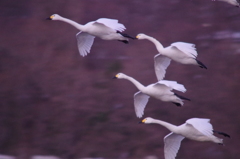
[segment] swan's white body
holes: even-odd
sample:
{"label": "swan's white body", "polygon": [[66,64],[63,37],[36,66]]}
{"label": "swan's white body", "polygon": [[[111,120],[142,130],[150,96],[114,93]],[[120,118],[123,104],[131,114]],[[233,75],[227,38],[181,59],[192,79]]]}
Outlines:
{"label": "swan's white body", "polygon": [[62,17],[58,14],[54,14],[47,19],[56,20],[57,20],[65,22],[73,26],[79,30],[80,30],[80,32],[76,34],[78,49],[80,53],[80,55],[85,56],[89,53],[95,37],[98,37],[104,40],[113,40],[128,41],[128,38],[122,36],[121,34],[117,33],[117,31],[121,32],[125,30],[126,29],[124,25],[119,23],[118,24],[118,20],[114,19],[101,18],[95,21],[90,22],[84,25],[79,24],[69,19]]}
{"label": "swan's white body", "polygon": [[149,117],[146,118],[142,120],[142,122],[147,124],[154,123],[159,124],[165,127],[169,130],[171,131],[171,133],[165,136],[164,139],[164,153],[165,159],[175,159],[177,153],[180,147],[181,141],[185,138],[198,141],[208,141],[220,144],[223,144],[223,139],[221,139],[213,135],[213,128],[211,124],[209,123],[210,119],[197,118],[193,118],[189,119],[183,124],[179,126],[176,126],[172,124],[159,120],[154,119]]}
{"label": "swan's white body", "polygon": [[126,79],[133,83],[139,90],[139,92],[135,93],[134,96],[134,104],[136,116],[140,118],[141,117],[143,116],[144,112],[144,110],[148,101],[149,97],[153,97],[162,101],[167,102],[172,102],[180,104],[178,105],[183,105],[183,101],[172,92],[172,89],[179,90],[177,91],[185,92],[186,90],[184,86],[180,84],[179,84],[175,81],[171,81],[163,80],[153,84],[151,84],[147,86],[146,87],[133,78],[122,73],[118,73],[115,77],[115,78],[122,79]]}
{"label": "swan's white body", "polygon": [[146,39],[154,43],[159,53],[154,58],[155,68],[155,72],[158,80],[162,80],[165,76],[166,70],[172,60],[182,64],[188,64],[200,66],[196,59],[197,55],[198,55],[194,44],[182,42],[177,42],[173,43],[169,46],[165,48],[163,46],[159,41],[154,38],[147,35],[141,33],[136,36],[137,39]]}
{"label": "swan's white body", "polygon": [[[216,1],[221,1],[226,2],[237,7],[239,7],[239,0],[218,0]],[[215,1],[217,0],[213,0],[211,1]]]}

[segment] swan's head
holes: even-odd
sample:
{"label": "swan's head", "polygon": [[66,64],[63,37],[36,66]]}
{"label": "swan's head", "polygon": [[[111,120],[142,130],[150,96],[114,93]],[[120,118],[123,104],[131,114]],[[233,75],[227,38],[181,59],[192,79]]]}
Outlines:
{"label": "swan's head", "polygon": [[136,38],[137,39],[141,40],[142,39],[146,39],[147,35],[146,35],[142,33],[141,33],[137,35]]}
{"label": "swan's head", "polygon": [[116,74],[113,78],[114,79],[121,79],[125,77],[126,75],[122,73],[120,73]]}
{"label": "swan's head", "polygon": [[154,119],[150,117],[148,117],[146,118],[139,122],[139,123],[143,123],[148,124],[153,123],[153,121]]}
{"label": "swan's head", "polygon": [[59,20],[61,16],[58,15],[58,14],[54,14],[52,15],[45,20]]}

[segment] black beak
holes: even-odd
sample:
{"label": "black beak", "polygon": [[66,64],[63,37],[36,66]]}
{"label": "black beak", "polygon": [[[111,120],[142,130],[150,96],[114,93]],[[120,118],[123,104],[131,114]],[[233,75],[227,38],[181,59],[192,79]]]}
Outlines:
{"label": "black beak", "polygon": [[47,20],[53,20],[49,17],[47,18],[45,19]]}
{"label": "black beak", "polygon": [[111,78],[113,79],[117,79],[117,77],[115,76],[113,77]]}

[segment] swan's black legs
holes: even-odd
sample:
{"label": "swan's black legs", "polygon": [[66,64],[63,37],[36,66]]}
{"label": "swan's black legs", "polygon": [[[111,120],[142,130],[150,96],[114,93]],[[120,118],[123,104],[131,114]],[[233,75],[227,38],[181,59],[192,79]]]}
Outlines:
{"label": "swan's black legs", "polygon": [[179,98],[185,100],[191,101],[191,100],[185,97],[181,96],[176,93],[173,94],[175,95]]}
{"label": "swan's black legs", "polygon": [[227,134],[223,132],[218,132],[220,131],[213,130],[214,133],[217,133],[224,136],[225,137],[229,137],[230,139],[230,135]]}
{"label": "swan's black legs", "polygon": [[126,40],[117,40],[122,42],[126,44],[130,43]]}
{"label": "swan's black legs", "polygon": [[181,104],[180,103],[172,102],[174,104],[178,106],[179,107],[181,107]]}
{"label": "swan's black legs", "polygon": [[128,38],[133,39],[137,39],[134,37],[132,37],[127,34],[122,33],[119,31],[116,32],[122,35],[122,36]]}
{"label": "swan's black legs", "polygon": [[196,59],[195,59],[199,65],[199,67],[207,69],[207,67],[200,61]]}

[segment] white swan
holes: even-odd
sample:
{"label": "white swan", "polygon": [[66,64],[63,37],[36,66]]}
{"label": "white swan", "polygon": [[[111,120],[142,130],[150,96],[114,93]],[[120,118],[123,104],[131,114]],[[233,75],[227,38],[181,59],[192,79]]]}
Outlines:
{"label": "white swan", "polygon": [[79,30],[80,30],[80,32],[76,34],[78,49],[80,53],[83,57],[87,55],[89,53],[94,40],[95,36],[100,38],[104,40],[117,40],[121,41],[125,43],[128,43],[129,38],[135,39],[126,34],[120,33],[126,29],[124,25],[117,22],[119,21],[115,19],[101,18],[95,21],[89,22],[87,24],[83,25],[76,23],[76,22],[66,18],[62,17],[58,14],[54,14],[47,18],[47,20],[57,20],[65,22],[73,26]]}
{"label": "white swan", "polygon": [[[237,7],[239,7],[240,0],[239,2],[239,0],[218,0],[216,1],[221,1],[226,2],[233,5]],[[213,0],[211,1],[215,1],[217,0]]]}
{"label": "white swan", "polygon": [[165,76],[166,70],[169,65],[171,60],[173,60],[182,64],[190,64],[199,66],[199,67],[207,69],[207,67],[201,62],[196,59],[197,55],[197,52],[194,44],[187,43],[183,42],[177,42],[170,44],[172,45],[165,48],[164,48],[162,44],[154,38],[149,36],[145,34],[140,33],[135,37],[140,40],[142,39],[146,39],[154,43],[159,53],[160,54],[155,55],[154,60],[155,67],[155,71],[157,78],[159,81],[163,79]]}
{"label": "white swan", "polygon": [[179,85],[176,81],[172,81],[162,80],[156,83],[148,85],[146,87],[133,78],[122,73],[118,73],[118,74],[113,77],[113,78],[122,79],[126,79],[133,83],[139,90],[139,92],[135,93],[134,96],[134,105],[136,116],[140,118],[143,116],[144,112],[144,110],[148,101],[149,97],[153,97],[162,101],[167,102],[171,102],[177,105],[178,106],[182,106],[183,104],[183,100],[190,100],[177,94],[173,92],[172,93],[172,89],[179,90],[177,91],[185,92],[186,90],[184,86],[180,84]]}
{"label": "white swan", "polygon": [[165,136],[164,139],[164,153],[165,159],[175,159],[177,153],[180,147],[181,142],[185,137],[192,140],[201,141],[208,141],[216,143],[223,145],[223,139],[221,139],[213,135],[213,132],[223,135],[226,137],[230,137],[228,134],[221,132],[213,130],[213,129],[212,125],[208,122],[210,122],[210,119],[198,118],[193,118],[189,119],[183,124],[179,126],[176,126],[172,124],[159,120],[154,119],[149,117],[148,117],[144,119],[139,123],[144,123],[148,124],[153,123],[159,124],[165,127],[169,130],[171,131],[171,133]]}

